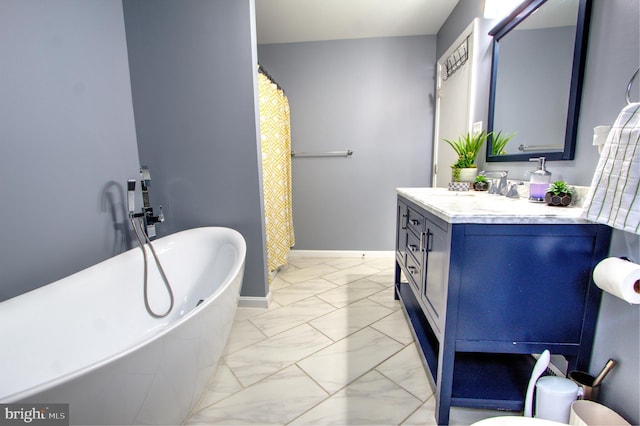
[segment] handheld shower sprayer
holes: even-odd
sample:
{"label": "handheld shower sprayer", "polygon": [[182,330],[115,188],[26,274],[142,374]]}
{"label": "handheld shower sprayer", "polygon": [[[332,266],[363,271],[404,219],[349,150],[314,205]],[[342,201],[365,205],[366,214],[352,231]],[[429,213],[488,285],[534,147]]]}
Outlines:
{"label": "handheld shower sprayer", "polygon": [[133,215],[135,211],[135,194],[136,180],[134,179],[129,179],[127,182],[127,193],[128,191],[127,206],[129,214],[129,215]]}

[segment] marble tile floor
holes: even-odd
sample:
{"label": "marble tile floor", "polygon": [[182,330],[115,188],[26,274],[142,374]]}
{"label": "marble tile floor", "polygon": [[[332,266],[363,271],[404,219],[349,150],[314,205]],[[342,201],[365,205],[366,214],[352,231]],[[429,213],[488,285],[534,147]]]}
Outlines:
{"label": "marble tile floor", "polygon": [[[271,284],[272,302],[268,309],[254,308],[238,308],[233,328],[222,359],[205,395],[185,424],[194,425],[435,425],[433,390],[427,378],[409,327],[399,302],[393,299],[394,257],[305,257],[291,256],[289,265],[280,271]],[[467,425],[487,417],[497,416],[500,412],[452,408],[450,425]]]}

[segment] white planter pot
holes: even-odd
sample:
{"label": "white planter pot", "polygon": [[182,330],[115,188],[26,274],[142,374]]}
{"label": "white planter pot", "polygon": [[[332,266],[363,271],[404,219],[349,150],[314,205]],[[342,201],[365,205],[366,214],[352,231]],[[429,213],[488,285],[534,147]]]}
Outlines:
{"label": "white planter pot", "polygon": [[[462,182],[474,182],[478,174],[478,169],[476,168],[463,168],[459,169],[460,173],[458,181]],[[452,181],[455,180],[452,176]]]}

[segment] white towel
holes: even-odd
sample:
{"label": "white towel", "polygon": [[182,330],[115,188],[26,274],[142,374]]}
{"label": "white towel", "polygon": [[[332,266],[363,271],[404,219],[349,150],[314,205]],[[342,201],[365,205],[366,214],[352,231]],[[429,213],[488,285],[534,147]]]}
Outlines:
{"label": "white towel", "polygon": [[609,133],[601,154],[591,185],[583,206],[582,217],[590,220],[608,225],[614,228],[640,235],[640,103],[630,103],[620,113]]}

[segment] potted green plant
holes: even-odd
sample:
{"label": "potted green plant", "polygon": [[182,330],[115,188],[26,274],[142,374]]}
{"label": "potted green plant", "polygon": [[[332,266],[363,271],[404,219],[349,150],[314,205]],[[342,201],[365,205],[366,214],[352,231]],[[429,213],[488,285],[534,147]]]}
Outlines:
{"label": "potted green plant", "polygon": [[468,133],[455,140],[442,139],[449,144],[458,156],[458,160],[451,165],[452,171],[452,177],[454,182],[474,182],[477,172],[477,167],[475,163],[478,154],[482,146],[487,139],[489,135],[482,131],[478,133]]}
{"label": "potted green plant", "polygon": [[501,131],[497,133],[493,132],[490,133],[492,139],[491,142],[491,147],[492,155],[499,156],[497,155],[502,155],[506,154],[505,147],[508,142],[517,134],[513,133],[507,136],[503,136]]}
{"label": "potted green plant", "polygon": [[485,176],[483,175],[478,175],[475,180],[474,184],[473,185],[474,190],[479,191],[487,191],[489,186],[489,184]]}
{"label": "potted green plant", "polygon": [[545,195],[545,201],[547,205],[554,206],[567,206],[571,204],[572,199],[573,189],[567,185],[565,181],[559,180],[552,183],[548,189]]}

